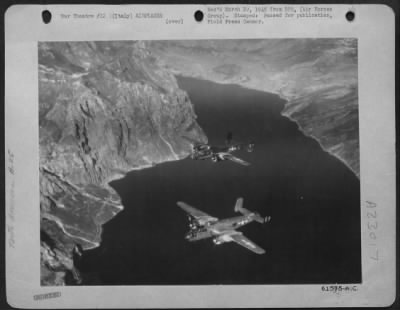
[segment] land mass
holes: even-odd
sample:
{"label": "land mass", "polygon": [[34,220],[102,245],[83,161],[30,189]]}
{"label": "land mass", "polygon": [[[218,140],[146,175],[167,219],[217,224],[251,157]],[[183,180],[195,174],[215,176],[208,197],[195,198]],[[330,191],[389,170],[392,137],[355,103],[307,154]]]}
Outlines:
{"label": "land mass", "polygon": [[166,69],[179,75],[207,80],[219,83],[240,85],[247,88],[278,94],[287,102],[281,114],[296,122],[305,135],[312,137],[318,141],[323,149],[340,159],[359,177],[359,132],[358,109],[357,48],[357,39],[276,39],[260,40],[256,39],[246,40],[146,41],[147,47]]}
{"label": "land mass", "polygon": [[161,162],[183,158],[190,152],[190,147],[181,135],[200,141],[207,142],[207,138],[196,122],[196,116],[187,94],[179,88],[173,75],[158,65],[157,61],[140,42],[80,42],[62,43],[39,43],[39,112],[40,146],[41,270],[41,285],[63,285],[68,274],[75,284],[80,282],[79,270],[75,268],[73,257],[83,250],[97,247],[101,240],[102,225],[123,209],[120,198],[108,184],[112,180],[123,177],[128,171],[148,167]]}

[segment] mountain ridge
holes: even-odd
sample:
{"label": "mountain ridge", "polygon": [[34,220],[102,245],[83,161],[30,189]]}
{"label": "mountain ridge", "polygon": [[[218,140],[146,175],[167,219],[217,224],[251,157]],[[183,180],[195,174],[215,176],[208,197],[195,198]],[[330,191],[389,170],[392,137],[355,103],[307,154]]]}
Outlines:
{"label": "mountain ridge", "polygon": [[75,267],[73,258],[79,247],[84,250],[96,247],[101,243],[102,225],[118,214],[123,208],[119,196],[107,183],[123,176],[129,171],[149,167],[161,162],[184,158],[190,151],[190,146],[181,138],[183,134],[204,142],[208,140],[196,121],[196,116],[186,92],[180,90],[174,76],[160,67],[141,42],[117,42],[43,42],[39,44],[39,110],[40,166],[41,248],[41,285],[64,285],[67,274],[72,274],[75,284],[80,282],[79,270]]}

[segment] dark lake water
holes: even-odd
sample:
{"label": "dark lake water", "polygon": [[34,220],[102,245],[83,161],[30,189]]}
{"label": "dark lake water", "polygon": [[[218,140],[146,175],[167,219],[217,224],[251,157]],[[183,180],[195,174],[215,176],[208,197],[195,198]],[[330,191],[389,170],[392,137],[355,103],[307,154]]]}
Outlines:
{"label": "dark lake water", "polygon": [[[229,162],[196,161],[189,159],[161,164],[151,168],[129,173],[126,177],[111,184],[121,196],[125,209],[104,226],[103,240],[99,248],[85,252],[79,266],[84,278],[84,284],[111,285],[174,284],[247,284],[356,283],[361,281],[360,208],[360,184],[358,178],[341,162],[321,149],[316,141],[303,135],[295,123],[280,115],[284,102],[275,95],[242,88],[235,85],[223,85],[187,78],[179,78],[180,87],[187,91],[198,116],[198,122],[208,136],[210,143],[223,144],[227,132],[232,131],[235,140],[256,142],[253,154],[239,151],[236,155],[250,162],[248,167]],[[223,218],[234,216],[234,204],[237,197],[244,197],[244,207],[272,217],[271,223],[262,225],[255,222],[239,229],[249,238],[266,250],[266,255],[257,255],[234,243],[226,243],[216,246],[211,239],[190,243],[183,238],[188,229],[187,217],[175,203],[180,200],[188,203],[216,217]]]}

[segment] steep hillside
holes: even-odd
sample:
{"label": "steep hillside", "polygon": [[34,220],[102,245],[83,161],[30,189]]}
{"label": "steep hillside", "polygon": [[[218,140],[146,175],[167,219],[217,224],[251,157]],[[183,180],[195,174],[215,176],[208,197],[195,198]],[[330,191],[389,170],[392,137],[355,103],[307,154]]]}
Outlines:
{"label": "steep hillside", "polygon": [[189,154],[188,144],[180,137],[184,135],[206,142],[206,137],[196,122],[196,116],[187,94],[178,88],[175,77],[160,66],[140,42],[81,42],[69,43],[56,42],[52,43],[39,43],[39,90],[41,233],[41,285],[61,285],[65,283],[65,276],[69,275],[74,282],[79,283],[80,276],[73,263],[73,256],[80,255],[81,250],[98,246],[101,240],[102,225],[122,210],[120,199],[108,184],[112,180],[121,177],[131,170],[147,167],[160,162],[179,159]]}

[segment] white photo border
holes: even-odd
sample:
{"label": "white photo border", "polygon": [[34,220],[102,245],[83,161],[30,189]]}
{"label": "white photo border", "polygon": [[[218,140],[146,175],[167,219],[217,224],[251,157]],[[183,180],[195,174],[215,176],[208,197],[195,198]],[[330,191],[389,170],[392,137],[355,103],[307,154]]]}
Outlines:
{"label": "white photo border", "polygon": [[[319,5],[333,8],[333,19],[270,20],[261,25],[248,24],[239,26],[225,25],[211,25],[196,22],[193,17],[194,12],[199,9],[206,13],[208,5],[125,5],[121,6],[91,5],[16,5],[9,8],[5,15],[5,146],[6,168],[6,261],[7,301],[11,306],[27,308],[128,308],[252,307],[299,307],[388,306],[395,301],[396,249],[395,96],[395,16],[391,8],[384,5],[345,5]],[[358,62],[361,202],[360,206],[362,230],[362,284],[354,284],[358,289],[349,293],[322,292],[321,285],[219,285],[189,286],[92,286],[40,287],[39,176],[38,102],[38,41],[148,40],[171,40],[269,38],[314,38],[358,38]],[[112,20],[64,20],[57,17],[62,13],[124,12],[128,9],[162,13],[166,16],[184,18],[185,25],[165,25],[165,21],[156,19],[125,22]],[[377,239],[373,246],[370,237],[372,223],[368,215],[372,207],[377,211]],[[45,9],[52,11],[53,18],[51,24],[43,24],[40,13]],[[349,9],[356,13],[356,18],[352,23],[345,21],[345,14]],[[51,294],[44,298],[35,298],[43,294]],[[12,174],[8,168],[13,168]]]}

